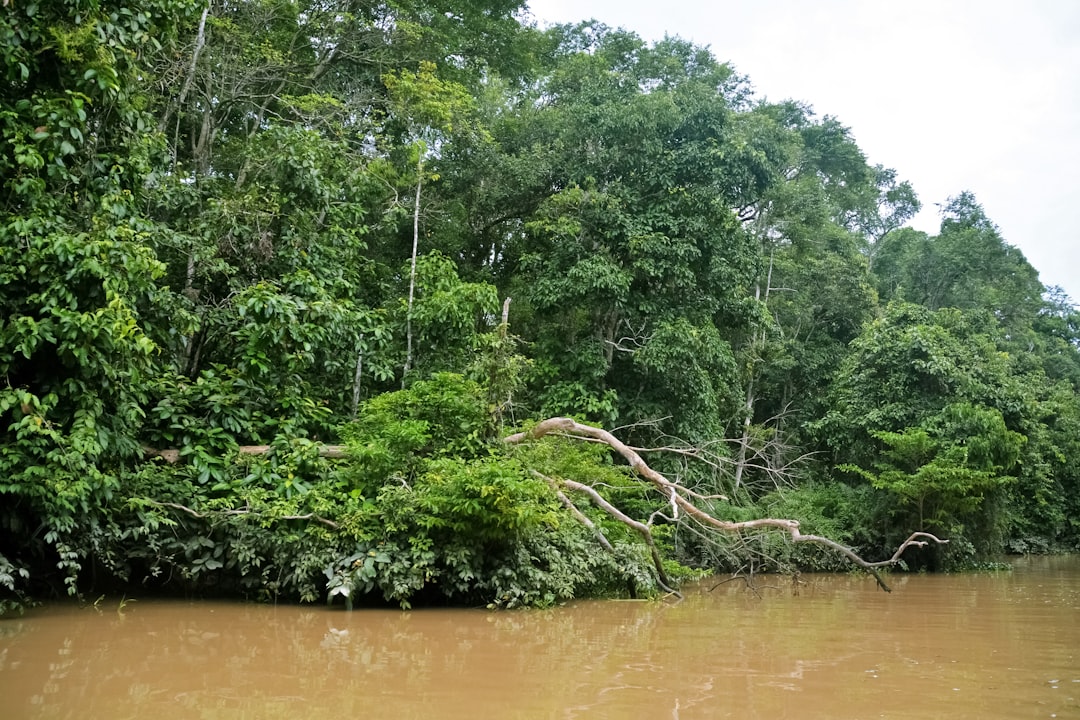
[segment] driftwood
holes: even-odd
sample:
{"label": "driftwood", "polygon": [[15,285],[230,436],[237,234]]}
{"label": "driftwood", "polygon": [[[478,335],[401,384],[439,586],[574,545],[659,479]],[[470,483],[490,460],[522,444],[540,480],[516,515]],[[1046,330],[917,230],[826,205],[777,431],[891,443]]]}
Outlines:
{"label": "driftwood", "polygon": [[[650,483],[670,503],[673,519],[678,519],[680,513],[690,517],[705,526],[724,532],[736,532],[764,528],[774,528],[790,534],[792,542],[807,542],[823,545],[843,555],[854,564],[865,569],[872,574],[880,588],[887,592],[892,591],[877,569],[898,563],[904,551],[911,546],[922,547],[932,542],[942,544],[949,542],[929,533],[915,532],[898,548],[890,559],[878,562],[869,562],[857,554],[854,550],[826,537],[801,533],[798,521],[789,519],[763,518],[740,522],[727,521],[715,517],[699,508],[691,500],[696,494],[669,479],[649,466],[636,451],[605,430],[576,422],[569,418],[556,417],[545,420],[527,431],[514,434],[503,439],[507,443],[516,444],[539,439],[549,434],[604,443],[625,460],[637,475]],[[597,504],[607,512],[645,536],[654,553],[655,548],[651,541],[651,533],[647,525],[613,513],[604,505]],[[574,481],[562,480],[560,484],[569,489],[584,491],[596,502],[600,495],[590,487]]]}

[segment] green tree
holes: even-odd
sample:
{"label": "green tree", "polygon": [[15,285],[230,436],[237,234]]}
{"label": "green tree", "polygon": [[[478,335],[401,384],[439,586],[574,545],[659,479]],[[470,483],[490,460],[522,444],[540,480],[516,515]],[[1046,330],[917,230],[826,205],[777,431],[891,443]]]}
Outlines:
{"label": "green tree", "polygon": [[1026,438],[1021,434],[1007,430],[1001,414],[994,410],[965,403],[954,403],[946,407],[938,416],[926,420],[931,429],[909,428],[901,432],[877,432],[873,436],[882,443],[881,459],[874,464],[874,472],[854,466],[843,466],[869,480],[874,487],[899,496],[902,510],[915,514],[910,520],[914,526],[950,535],[963,535],[962,519],[971,516],[988,494],[1016,480],[1007,474],[1016,466]]}
{"label": "green tree", "polygon": [[[1062,432],[1073,410],[1060,417],[1062,396],[1040,370],[1027,367],[1022,358],[1005,351],[1012,343],[991,314],[944,309],[935,312],[913,304],[894,304],[853,343],[853,353],[843,362],[830,396],[833,409],[813,427],[832,451],[835,463],[861,468],[860,474],[913,504],[924,503],[922,518],[957,528],[957,538],[965,538],[980,555],[992,552],[1022,527],[1025,537],[1056,537],[1066,528],[1053,508],[1060,509],[1068,493],[1054,490],[1072,482],[1072,473],[1057,463],[1064,448]],[[893,515],[883,546],[904,533],[918,518]],[[953,549],[962,560],[963,542]]]}
{"label": "green tree", "polygon": [[69,590],[74,591],[80,556],[76,537],[89,529],[86,520],[118,490],[117,472],[140,453],[136,436],[144,415],[147,382],[155,375],[157,346],[143,328],[148,309],[162,297],[155,283],[164,270],[148,246],[148,240],[164,230],[141,214],[145,179],[160,147],[146,108],[147,94],[142,79],[176,36],[177,23],[191,7],[187,1],[149,0],[110,7],[96,3],[29,3],[6,9],[0,17],[6,73],[0,89],[0,174],[4,177],[0,211],[0,376],[0,474],[2,551],[14,546],[12,562],[19,566],[54,552]]}
{"label": "green tree", "polygon": [[824,392],[849,343],[877,309],[865,259],[858,253],[865,239],[858,234],[879,210],[879,183],[883,176],[895,177],[869,165],[847,130],[834,117],[816,118],[810,108],[791,102],[758,107],[755,113],[760,135],[769,128],[784,159],[780,181],[767,190],[757,202],[740,210],[740,214],[759,243],[766,261],[754,284],[754,298],[768,307],[738,345],[743,384],[746,390],[733,481],[735,488],[760,484],[766,491],[791,481],[788,465],[801,454],[799,426],[823,411]]}
{"label": "green tree", "polygon": [[[631,34],[590,25],[553,30],[561,44],[551,67],[538,86],[513,150],[525,154],[541,143],[540,160],[527,166],[544,179],[524,184],[533,199],[510,203],[526,212],[516,229],[493,252],[490,259],[514,273],[506,286],[516,302],[518,328],[534,342],[536,407],[579,412],[603,419],[638,419],[658,412],[672,416],[676,431],[701,437],[717,434],[735,399],[732,354],[720,327],[746,321],[745,288],[759,258],[732,210],[770,181],[768,149],[746,136],[732,109],[735,82],[730,70],[700,49],[674,39],[649,47]],[[676,357],[694,359],[695,368],[672,389],[663,385]],[[669,390],[689,405],[675,415],[663,395]]]}
{"label": "green tree", "polygon": [[901,298],[934,309],[949,307],[964,309],[983,309],[994,313],[1001,323],[1016,329],[1030,323],[1040,307],[1043,289],[1036,272],[1019,250],[1004,241],[997,228],[988,218],[971,193],[962,193],[949,201],[944,209],[940,232],[934,238],[912,231],[893,235],[881,242],[888,244],[879,253],[880,261],[874,266],[879,278],[879,289],[884,299]]}

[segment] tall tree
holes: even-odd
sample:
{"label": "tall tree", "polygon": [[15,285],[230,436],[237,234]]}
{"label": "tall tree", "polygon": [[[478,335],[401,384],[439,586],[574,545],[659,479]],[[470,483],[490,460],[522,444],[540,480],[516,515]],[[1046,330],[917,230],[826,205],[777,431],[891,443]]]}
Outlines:
{"label": "tall tree", "polygon": [[[550,68],[522,105],[529,106],[503,149],[522,156],[499,164],[528,170],[522,189],[530,194],[508,204],[523,215],[496,221],[504,233],[482,260],[514,276],[506,285],[516,301],[518,329],[533,339],[539,407],[573,409],[604,420],[669,415],[674,398],[682,405],[679,433],[717,434],[732,402],[733,367],[731,351],[720,327],[745,321],[744,291],[758,255],[732,211],[772,181],[771,147],[745,129],[732,112],[738,81],[705,51],[674,39],[649,47],[636,36],[594,25],[553,29],[559,43]],[[504,130],[494,129],[496,141],[508,137]]]}
{"label": "tall tree", "polygon": [[[1075,400],[1021,356],[1003,351],[1012,343],[1008,332],[989,311],[931,310],[919,305],[892,303],[880,320],[870,324],[852,346],[853,352],[841,366],[830,396],[833,409],[815,426],[836,462],[853,468],[879,488],[901,495],[914,511],[921,501],[937,503],[932,514],[924,504],[922,519],[935,515],[939,527],[968,542],[952,546],[949,551],[964,558],[964,548],[984,554],[1000,549],[1005,537],[1021,528],[1029,543],[1049,543],[1068,531],[1061,512],[1076,474],[1061,462],[1075,414]],[[918,517],[886,511],[882,505],[883,545],[915,523]]]}
{"label": "tall tree", "polygon": [[752,465],[756,470],[750,484],[760,481],[769,490],[790,460],[798,455],[798,426],[822,409],[823,391],[849,343],[876,309],[876,299],[868,281],[867,265],[858,252],[862,242],[857,221],[877,211],[879,169],[870,168],[847,129],[833,118],[817,118],[809,108],[790,102],[759,107],[755,115],[774,127],[784,151],[783,180],[772,187],[753,205],[742,208],[740,213],[768,260],[754,285],[754,298],[766,304],[768,312],[740,345],[745,395],[733,484],[738,487],[747,481],[746,470]]}

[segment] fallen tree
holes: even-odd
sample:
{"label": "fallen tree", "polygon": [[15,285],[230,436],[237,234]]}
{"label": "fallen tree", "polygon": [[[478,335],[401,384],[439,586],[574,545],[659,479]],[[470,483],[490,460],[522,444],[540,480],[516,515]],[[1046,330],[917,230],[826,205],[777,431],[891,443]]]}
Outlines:
{"label": "fallen tree", "polygon": [[[801,532],[799,522],[791,519],[765,518],[736,522],[719,519],[698,507],[694,500],[702,499],[701,495],[669,479],[649,466],[637,451],[624,443],[608,431],[563,417],[556,417],[542,421],[527,431],[516,433],[504,438],[504,443],[515,444],[538,440],[549,435],[553,435],[605,444],[625,460],[636,475],[652,485],[666,500],[671,508],[671,521],[677,521],[682,517],[688,517],[704,526],[718,531],[736,533],[746,530],[772,528],[788,533],[792,542],[820,544],[840,553],[853,563],[871,573],[882,590],[892,592],[878,570],[898,563],[908,547],[923,547],[931,543],[944,544],[949,542],[926,532],[914,532],[900,545],[889,559],[876,562],[867,561],[852,549],[826,537]],[[602,510],[642,535],[650,548],[661,584],[670,590],[651,532],[652,517],[647,524],[633,520],[602,498],[594,488],[574,480],[545,478],[558,490],[564,488],[584,493]],[[573,508],[572,502],[563,494],[559,499]],[[574,507],[576,517],[583,515]]]}

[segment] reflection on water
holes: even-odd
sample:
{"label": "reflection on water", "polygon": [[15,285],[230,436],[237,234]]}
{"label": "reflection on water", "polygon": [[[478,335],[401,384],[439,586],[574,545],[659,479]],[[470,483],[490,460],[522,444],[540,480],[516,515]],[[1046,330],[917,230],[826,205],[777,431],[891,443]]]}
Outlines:
{"label": "reflection on water", "polygon": [[548,611],[500,612],[459,610],[381,611],[150,601],[101,603],[98,608],[48,607],[0,623],[0,717],[9,720],[28,718],[289,718],[652,718],[897,718],[1080,717],[1080,558],[1040,558],[1018,562],[1015,572],[983,575],[895,577],[893,595],[882,593],[864,576],[819,576],[807,578],[795,594],[790,579],[766,579],[777,586],[759,588],[760,597],[739,584],[703,583],[679,605],[633,602],[589,602]]}

